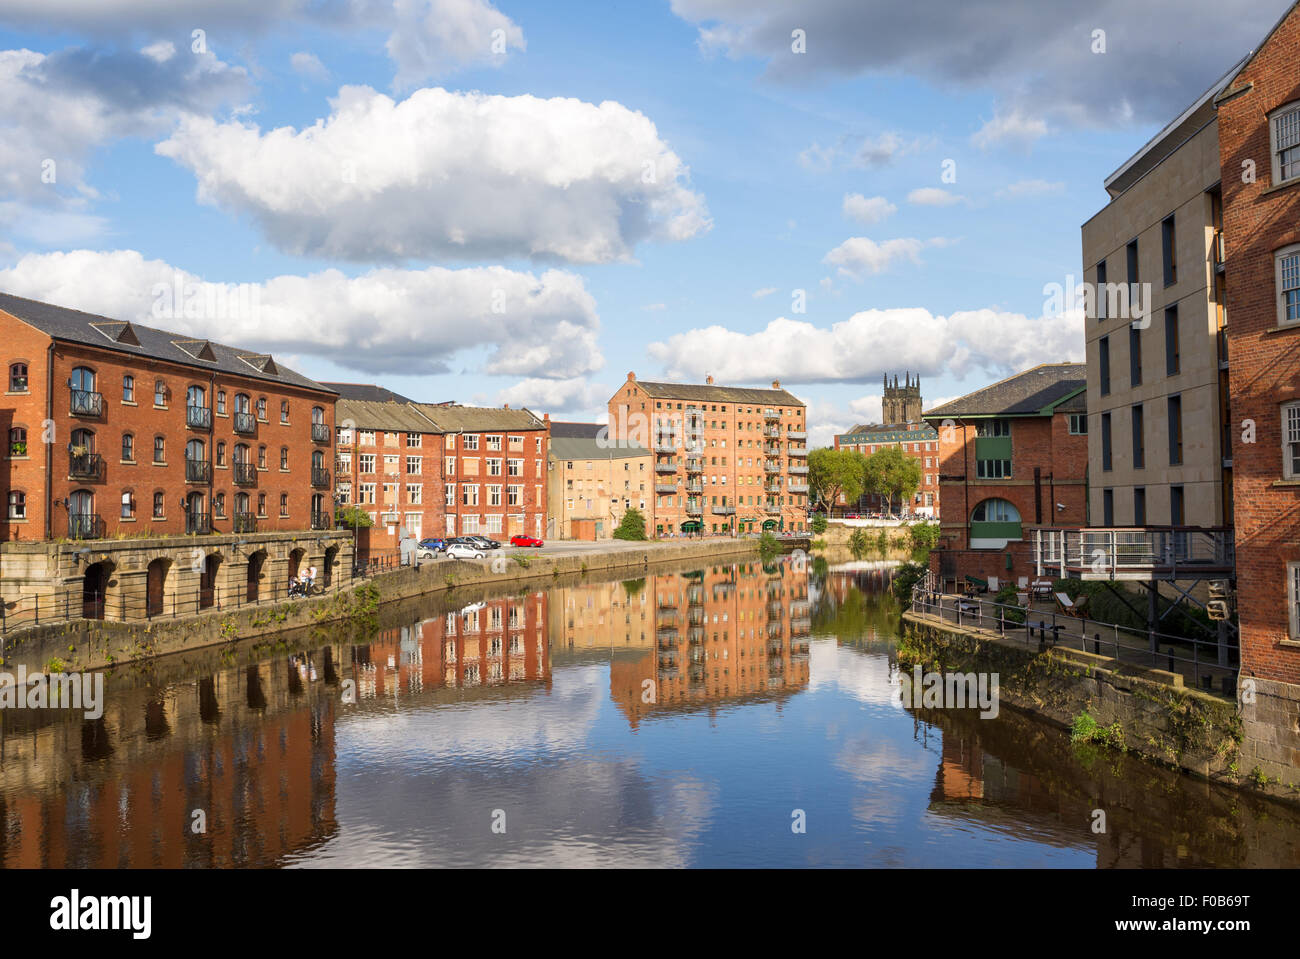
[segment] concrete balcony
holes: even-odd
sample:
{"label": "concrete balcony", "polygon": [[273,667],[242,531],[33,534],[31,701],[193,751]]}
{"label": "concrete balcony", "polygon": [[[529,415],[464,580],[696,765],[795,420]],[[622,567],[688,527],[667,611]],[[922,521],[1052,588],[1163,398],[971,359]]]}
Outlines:
{"label": "concrete balcony", "polygon": [[687,493],[696,494],[701,494],[703,491],[703,485],[700,483],[688,483],[685,488]]}
{"label": "concrete balcony", "polygon": [[805,431],[801,430],[791,430],[786,433],[787,438],[791,440],[798,440],[803,441],[807,439],[807,435]]}
{"label": "concrete balcony", "polygon": [[1041,528],[1033,530],[1034,557],[1038,576],[1055,575],[1061,578],[1074,577],[1086,580],[1185,580],[1231,576],[1235,574],[1235,547],[1232,529],[1197,527],[1136,527],[1129,528]]}
{"label": "concrete balcony", "polygon": [[679,488],[674,484],[669,484],[657,483],[655,486],[655,490],[657,494],[675,494]]}
{"label": "concrete balcony", "polygon": [[676,450],[676,444],[669,442],[656,442],[653,448],[656,453],[665,454],[673,454]]}
{"label": "concrete balcony", "polygon": [[786,449],[787,456],[794,457],[806,458],[808,454],[808,451],[806,447],[799,447],[791,446]]}
{"label": "concrete balcony", "polygon": [[775,409],[764,409],[764,420],[780,420],[780,413]]}
{"label": "concrete balcony", "polygon": [[771,504],[767,504],[764,508],[764,512],[771,515],[781,515],[782,509],[779,505]]}
{"label": "concrete balcony", "polygon": [[795,465],[791,464],[788,469],[788,473],[796,475],[808,475],[808,465]]}
{"label": "concrete balcony", "polygon": [[711,507],[712,514],[717,515],[734,515],[737,507],[728,505],[716,505]]}
{"label": "concrete balcony", "polygon": [[809,493],[809,486],[804,483],[797,484],[793,483],[786,488],[790,493],[805,494]]}
{"label": "concrete balcony", "polygon": [[698,516],[702,515],[703,511],[702,505],[698,504],[688,504],[685,508],[685,512],[689,515]]}
{"label": "concrete balcony", "polygon": [[696,458],[697,459],[688,458],[686,461],[686,471],[689,473],[702,473],[704,467],[703,460]]}
{"label": "concrete balcony", "polygon": [[764,472],[771,474],[776,474],[782,472],[779,463],[771,462],[769,461],[764,463]]}
{"label": "concrete balcony", "polygon": [[669,473],[676,473],[678,469],[677,465],[673,463],[655,463],[655,469],[656,473],[664,474]]}

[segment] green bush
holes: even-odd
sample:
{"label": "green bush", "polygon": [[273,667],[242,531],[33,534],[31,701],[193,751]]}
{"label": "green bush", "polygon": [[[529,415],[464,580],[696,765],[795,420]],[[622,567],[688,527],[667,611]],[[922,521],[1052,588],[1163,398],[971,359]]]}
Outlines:
{"label": "green bush", "polygon": [[826,532],[829,524],[826,515],[821,513],[817,513],[812,517],[811,526],[813,533],[820,535]]}
{"label": "green bush", "polygon": [[[1120,586],[1113,586],[1119,596],[1103,583],[1093,581],[1085,582],[1075,579],[1058,579],[1053,584],[1053,591],[1066,593],[1074,601],[1085,595],[1089,596],[1085,615],[1090,619],[1142,632],[1147,629],[1146,612],[1149,603],[1146,591],[1139,593]],[[1169,614],[1164,614],[1174,602],[1162,595],[1157,599],[1157,612],[1161,619],[1158,631],[1173,636],[1191,639],[1205,640],[1215,635],[1215,628],[1203,609],[1183,605]]]}
{"label": "green bush", "polygon": [[763,531],[760,537],[759,546],[759,552],[760,556],[765,562],[776,556],[781,550],[780,544],[774,535],[769,531]]}
{"label": "green bush", "polygon": [[339,529],[364,528],[372,527],[373,523],[368,514],[355,506],[344,506],[336,509],[335,520],[335,527]]}
{"label": "green bush", "polygon": [[1006,622],[1021,624],[1025,623],[1025,608],[1019,605],[1016,594],[1018,589],[1013,585],[1007,585],[1000,588],[994,597],[994,602],[1009,607],[1003,611]]}
{"label": "green bush", "polygon": [[927,567],[919,563],[909,562],[901,565],[894,572],[892,587],[895,597],[901,604],[910,604],[914,586],[927,574]]}
{"label": "green bush", "polygon": [[873,549],[875,545],[872,538],[865,528],[855,528],[851,534],[848,543],[848,547],[855,559],[860,559]]}
{"label": "green bush", "polygon": [[912,525],[909,530],[912,548],[918,549],[932,550],[937,546],[939,538],[939,527],[937,523],[918,523]]}
{"label": "green bush", "polygon": [[642,541],[646,539],[644,515],[637,508],[629,508],[625,514],[620,524],[612,534],[613,538],[621,540]]}

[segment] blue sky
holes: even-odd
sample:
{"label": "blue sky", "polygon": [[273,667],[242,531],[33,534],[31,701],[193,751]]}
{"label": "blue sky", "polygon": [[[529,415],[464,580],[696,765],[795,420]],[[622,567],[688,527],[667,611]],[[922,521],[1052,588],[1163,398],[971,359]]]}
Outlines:
{"label": "blue sky", "polygon": [[[775,378],[809,402],[815,441],[878,415],[881,373],[922,372],[928,406],[1038,362],[1082,358],[1081,318],[1043,315],[1043,286],[1079,274],[1079,225],[1106,202],[1101,180],[1262,37],[1287,4],[1154,0],[1140,10],[1109,0],[1067,15],[1024,0],[888,5],[845,0],[653,0],[633,5],[453,0],[189,0],[0,0],[0,290],[263,348],[317,378],[381,383],[421,399],[524,404],[562,419],[594,418],[624,376],[762,384]],[[180,271],[189,283],[257,284],[259,313],[158,318],[156,283]]]}

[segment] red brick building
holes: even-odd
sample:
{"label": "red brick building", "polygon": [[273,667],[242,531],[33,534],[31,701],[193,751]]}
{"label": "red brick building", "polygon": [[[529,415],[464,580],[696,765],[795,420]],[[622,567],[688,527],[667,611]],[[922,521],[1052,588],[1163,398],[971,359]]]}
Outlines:
{"label": "red brick building", "polygon": [[931,554],[931,570],[947,589],[959,589],[966,575],[998,578],[1000,585],[1035,576],[1032,526],[1085,525],[1088,458],[1085,366],[1077,363],[1043,364],[926,412],[923,419],[938,432],[941,546]]}
{"label": "red brick building", "polygon": [[[902,510],[929,516],[938,516],[940,499],[938,433],[930,426],[923,423],[905,423],[901,424],[866,424],[855,426],[850,432],[834,436],[834,449],[852,449],[868,457],[888,446],[898,447],[906,456],[915,460],[920,468],[920,484],[909,502],[901,504]],[[899,508],[899,503],[887,504],[885,496],[877,493],[864,493],[855,504],[848,504],[840,497],[840,509],[844,511],[885,511]]]}
{"label": "red brick building", "polygon": [[1236,551],[1236,593],[1240,630],[1242,676],[1291,683],[1289,693],[1279,693],[1290,701],[1292,733],[1300,678],[1300,7],[1293,5],[1217,97],[1222,183],[1228,349]]}
{"label": "red brick building", "polygon": [[396,550],[403,530],[418,538],[476,534],[502,539],[518,534],[543,537],[547,527],[547,457],[549,446],[549,420],[524,409],[464,407],[458,405],[348,399],[353,388],[339,384],[346,397],[339,402],[338,419],[337,501],[342,505],[354,505],[372,518],[368,547],[372,555]]}
{"label": "red brick building", "polygon": [[329,528],[333,510],[331,473],[335,392],[279,364],[271,356],[136,324],[0,294],[0,343],[4,343],[5,385],[0,422],[7,438],[0,480],[7,507],[0,524],[0,541],[114,538],[124,536],[262,532]]}

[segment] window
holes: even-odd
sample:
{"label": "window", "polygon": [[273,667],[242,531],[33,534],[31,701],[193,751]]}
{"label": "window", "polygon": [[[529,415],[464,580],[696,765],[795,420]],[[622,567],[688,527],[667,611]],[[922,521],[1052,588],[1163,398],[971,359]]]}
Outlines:
{"label": "window", "polygon": [[9,455],[12,457],[20,457],[27,456],[28,452],[27,439],[27,431],[25,427],[11,427],[8,432],[9,444]]}
{"label": "window", "polygon": [[1108,395],[1110,391],[1110,363],[1109,338],[1104,336],[1098,341],[1099,357],[1099,367],[1100,395]]}
{"label": "window", "polygon": [[511,485],[507,487],[507,503],[511,506],[517,506],[522,505],[522,486],[518,485]]}
{"label": "window", "polygon": [[165,407],[167,404],[167,398],[168,392],[166,384],[162,379],[155,382],[154,401],[154,406]]}
{"label": "window", "polygon": [[361,504],[372,505],[375,503],[375,498],[376,484],[372,483],[360,483],[358,489],[358,494],[357,503]]}
{"label": "window", "polygon": [[216,402],[216,413],[223,416],[227,414],[226,395],[224,390],[217,391]]}
{"label": "window", "polygon": [[462,487],[462,504],[468,506],[477,506],[479,501],[479,487],[475,484],[467,484]]}
{"label": "window", "polygon": [[257,503],[257,515],[260,517],[266,517],[266,493],[259,493]]}
{"label": "window", "polygon": [[160,435],[154,437],[153,458],[153,462],[158,464],[165,463],[165,438]]}
{"label": "window", "polygon": [[1291,639],[1300,639],[1300,562],[1292,562],[1287,564],[1289,635]]}
{"label": "window", "polygon": [[225,492],[217,492],[213,498],[213,506],[214,514],[218,517],[225,517]]}
{"label": "window", "polygon": [[455,506],[455,500],[456,492],[454,484],[448,484],[445,488],[445,495],[444,506]]}
{"label": "window", "polygon": [[1138,241],[1136,238],[1127,244],[1126,251],[1127,279],[1130,286],[1129,303],[1138,302],[1136,286],[1140,283],[1139,270]]}
{"label": "window", "polygon": [[1185,504],[1184,487],[1180,485],[1171,487],[1171,525],[1178,527],[1185,525]]}
{"label": "window", "polygon": [[1174,376],[1179,374],[1181,365],[1180,350],[1179,320],[1177,305],[1166,308],[1164,317],[1165,329],[1166,376]]}
{"label": "window", "polygon": [[375,446],[375,431],[363,429],[359,431],[358,445],[371,446]]}
{"label": "window", "polygon": [[522,471],[523,460],[511,459],[508,462],[508,476],[522,476],[523,469]]}
{"label": "window", "polygon": [[478,435],[464,435],[464,449],[468,451],[479,450],[479,439]]}
{"label": "window", "polygon": [[220,467],[225,467],[225,459],[226,443],[223,441],[219,441],[216,445],[216,465]]}
{"label": "window", "polygon": [[266,470],[267,466],[266,445],[260,445],[258,449],[258,470]]}
{"label": "window", "polygon": [[289,468],[289,452],[288,447],[281,447],[280,456],[280,469],[286,472]]}
{"label": "window", "polygon": [[128,491],[122,493],[121,498],[121,510],[120,515],[122,519],[135,519],[135,501],[132,493]]}
{"label": "window", "polygon": [[407,444],[408,448],[420,448],[422,445],[422,434],[418,433],[407,433]]}
{"label": "window", "polygon": [[1162,221],[1162,240],[1163,280],[1165,288],[1172,285],[1176,282],[1175,216],[1171,215]]}
{"label": "window", "polygon": [[28,389],[28,368],[26,363],[12,363],[9,369],[9,392],[26,392]]}
{"label": "window", "polygon": [[502,471],[502,460],[499,458],[488,458],[487,461],[488,471],[488,475],[493,476],[500,476]]}
{"label": "window", "polygon": [[1300,479],[1300,402],[1292,402],[1283,405],[1281,409],[1282,421],[1283,476],[1288,479]]}
{"label": "window", "polygon": [[1134,468],[1139,469],[1144,468],[1145,463],[1144,440],[1144,420],[1142,404],[1136,404],[1131,409],[1131,424],[1133,459]]}
{"label": "window", "polygon": [[1068,419],[1068,433],[1071,435],[1087,435],[1087,414],[1069,414]]}
{"label": "window", "polygon": [[1276,258],[1276,287],[1278,291],[1278,325],[1286,325],[1300,322],[1300,244],[1279,251]]}
{"label": "window", "polygon": [[1014,505],[1004,499],[990,499],[982,502],[975,507],[971,517],[973,522],[1020,522],[1020,515]]}
{"label": "window", "polygon": [[288,516],[288,494],[281,492],[279,499],[279,510],[280,516],[284,517]]}
{"label": "window", "polygon": [[1130,376],[1130,385],[1136,387],[1142,383],[1142,368],[1141,329],[1130,325],[1129,334]]}
{"label": "window", "polygon": [[122,389],[122,401],[125,403],[134,403],[134,377],[128,374],[123,376]]}
{"label": "window", "polygon": [[501,500],[501,485],[488,485],[488,501],[487,505],[492,506],[498,506],[502,505]]}
{"label": "window", "polygon": [[12,520],[26,519],[26,508],[25,493],[20,491],[11,491],[8,496],[8,518]]}
{"label": "window", "polygon": [[165,501],[163,492],[157,491],[153,494],[152,503],[152,514],[153,518],[158,519],[164,518],[165,514],[164,505]]}
{"label": "window", "polygon": [[485,437],[486,443],[486,449],[490,451],[500,451],[502,448],[502,437],[499,435],[490,435]]}
{"label": "window", "polygon": [[1107,269],[1106,260],[1101,260],[1096,267],[1095,310],[1097,320],[1105,320],[1107,315],[1106,304]]}
{"label": "window", "polygon": [[411,475],[420,475],[422,472],[422,458],[419,456],[406,456],[406,472]]}
{"label": "window", "polygon": [[376,454],[361,453],[358,457],[359,463],[359,472],[364,473],[371,474],[375,473],[376,463]]}
{"label": "window", "polygon": [[1136,487],[1134,490],[1134,526],[1146,526],[1146,491],[1144,487]]}
{"label": "window", "polygon": [[266,421],[267,400],[265,396],[259,397],[256,403],[256,412],[258,420],[262,421]]}
{"label": "window", "polygon": [[407,498],[407,502],[413,505],[418,505],[422,504],[422,486],[418,484],[407,484],[406,488]]}
{"label": "window", "polygon": [[455,476],[456,457],[452,456],[445,457],[444,471],[444,475],[449,476]]}
{"label": "window", "polygon": [[1111,412],[1101,413],[1101,443],[1102,471],[1108,471],[1112,470],[1112,447]]}
{"label": "window", "polygon": [[1182,421],[1181,396],[1175,395],[1167,399],[1168,432],[1169,442],[1169,459],[1170,465],[1180,465],[1182,461]]}
{"label": "window", "polygon": [[289,421],[289,412],[290,406],[288,400],[281,401],[280,414],[280,422],[286,425]]}
{"label": "window", "polygon": [[1007,459],[993,459],[989,460],[977,460],[977,479],[1003,479],[1012,477],[1011,461]]}
{"label": "window", "polygon": [[1275,186],[1300,176],[1300,103],[1291,103],[1277,110],[1270,119],[1270,131],[1272,162],[1272,181]]}
{"label": "window", "polygon": [[1103,489],[1103,526],[1114,526],[1114,494],[1112,489]]}
{"label": "window", "polygon": [[126,462],[133,462],[135,458],[134,453],[134,438],[132,433],[123,433],[121,440],[121,459]]}

